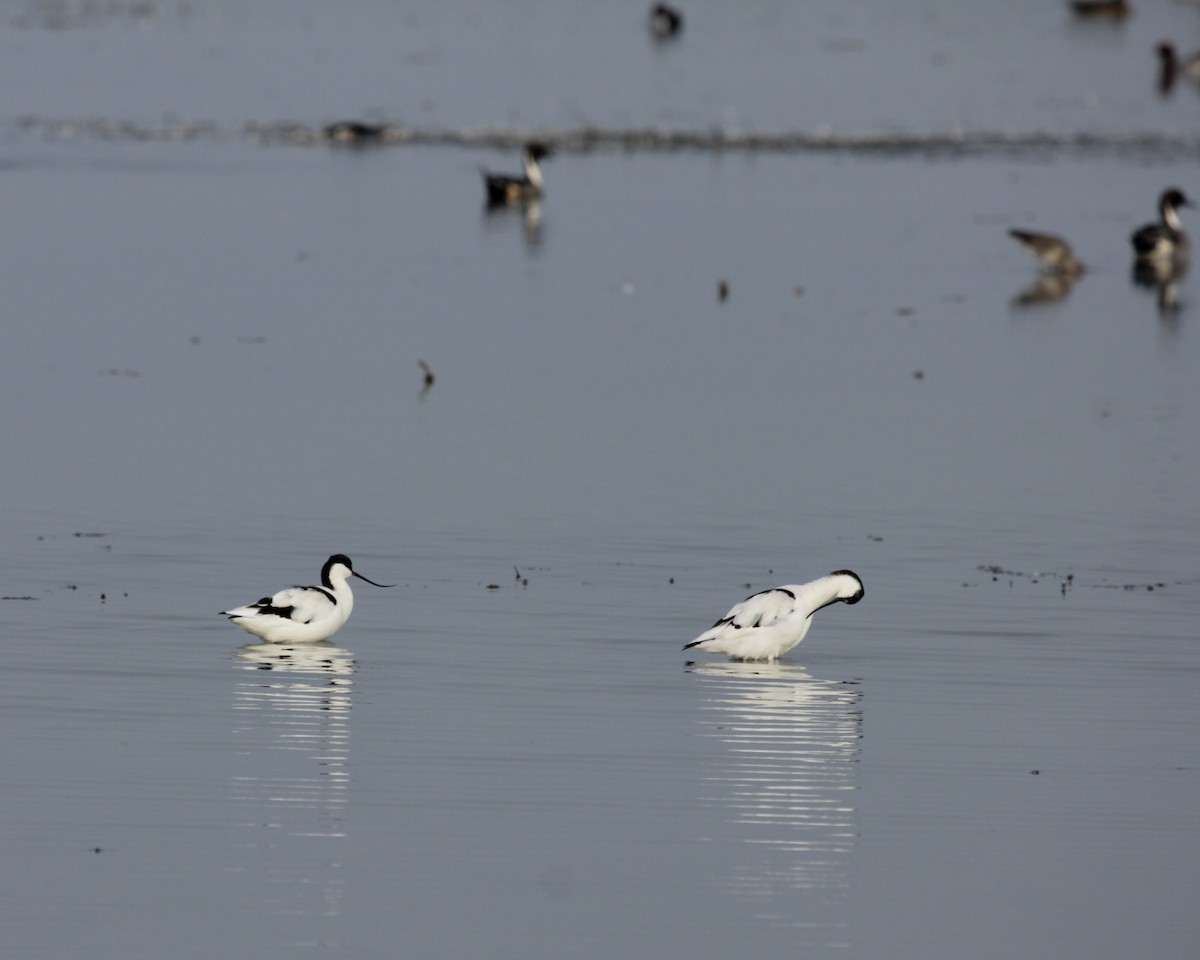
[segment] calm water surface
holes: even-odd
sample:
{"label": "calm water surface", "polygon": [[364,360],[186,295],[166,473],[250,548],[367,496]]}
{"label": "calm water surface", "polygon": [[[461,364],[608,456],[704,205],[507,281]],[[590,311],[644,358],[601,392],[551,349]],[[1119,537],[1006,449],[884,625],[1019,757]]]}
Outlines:
{"label": "calm water surface", "polygon": [[[4,938],[13,957],[614,957],[1115,958],[1189,955],[1197,939],[1200,543],[1196,281],[1161,295],[1131,283],[1126,239],[1170,183],[1200,194],[1193,157],[1100,153],[956,157],[597,153],[555,157],[540,221],[482,211],[477,167],[513,165],[514,156],[450,149],[263,148],[238,135],[171,143],[42,134],[14,118],[320,123],[351,114],[452,126],[640,124],[1187,131],[1196,91],[1154,92],[1151,44],[1196,22],[1185,5],[1141,11],[1124,26],[1075,24],[1055,5],[863,9],[697,6],[679,46],[654,48],[637,8],[566,13],[531,2],[503,7],[360,5],[347,17],[321,5],[139,7],[8,4],[2,30],[10,107],[0,127],[0,274],[8,335],[0,363],[5,561],[0,612],[9,661],[0,681]],[[745,593],[845,566],[863,576],[865,602],[823,612],[804,644],[778,665],[688,659],[678,649]],[[331,644],[253,646],[215,612],[314,576],[335,550],[391,591],[360,584],[353,619]],[[1022,307],[1035,267],[1005,234],[1013,225],[1067,234],[1090,269],[1064,300]],[[550,45],[498,15],[505,8],[534,15]]]}

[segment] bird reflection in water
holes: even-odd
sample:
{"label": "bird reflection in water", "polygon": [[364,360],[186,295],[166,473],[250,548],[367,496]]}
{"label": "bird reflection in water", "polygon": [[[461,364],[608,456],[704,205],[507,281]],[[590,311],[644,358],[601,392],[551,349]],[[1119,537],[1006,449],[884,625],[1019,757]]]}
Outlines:
{"label": "bird reflection in water", "polygon": [[235,741],[239,761],[232,785],[232,798],[248,836],[241,845],[233,872],[248,875],[263,899],[247,908],[296,917],[328,917],[342,913],[343,886],[340,846],[346,835],[344,811],[348,802],[351,692],[355,662],[350,652],[327,641],[310,644],[247,644],[236,651],[235,663],[240,672],[234,694]]}
{"label": "bird reflection in water", "polygon": [[731,855],[733,866],[726,885],[753,903],[756,916],[769,922],[798,926],[794,891],[808,890],[824,910],[843,902],[847,890],[849,865],[856,834],[856,811],[853,800],[862,724],[859,689],[851,683],[815,679],[797,665],[736,662],[695,663],[687,668],[702,683],[700,721],[705,733],[721,742],[725,749],[713,758],[702,800],[725,810],[736,841],[746,845]]}
{"label": "bird reflection in water", "polygon": [[1018,292],[1012,299],[1012,306],[1019,308],[1027,308],[1051,304],[1065,299],[1071,292],[1079,278],[1079,274],[1041,273],[1027,286]]}
{"label": "bird reflection in water", "polygon": [[1180,257],[1172,260],[1136,260],[1133,265],[1130,277],[1136,286],[1155,291],[1158,314],[1161,320],[1170,322],[1177,319],[1182,309],[1182,304],[1179,298],[1179,288],[1188,271],[1188,259]]}
{"label": "bird reflection in water", "polygon": [[498,226],[518,218],[521,222],[524,242],[528,252],[532,254],[538,251],[543,239],[542,202],[536,199],[513,205],[485,204],[485,221],[488,226]]}

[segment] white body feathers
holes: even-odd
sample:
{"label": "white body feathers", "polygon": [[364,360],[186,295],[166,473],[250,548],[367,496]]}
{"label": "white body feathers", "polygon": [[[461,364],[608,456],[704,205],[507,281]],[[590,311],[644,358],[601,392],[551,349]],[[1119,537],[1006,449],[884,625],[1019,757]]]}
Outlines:
{"label": "white body feathers", "polygon": [[322,583],[318,586],[292,586],[254,603],[221,612],[237,626],[269,643],[313,643],[328,639],[346,623],[353,609],[354,597],[347,580],[353,575],[377,586],[389,586],[375,583],[355,572],[348,557],[338,554],[329,558],[322,570]]}
{"label": "white body feathers", "polygon": [[856,603],[865,595],[862,581],[850,570],[840,570],[806,584],[789,584],[752,595],[734,606],[708,630],[684,647],[725,654],[740,660],[775,660],[801,642],[811,626],[815,612],[835,602]]}

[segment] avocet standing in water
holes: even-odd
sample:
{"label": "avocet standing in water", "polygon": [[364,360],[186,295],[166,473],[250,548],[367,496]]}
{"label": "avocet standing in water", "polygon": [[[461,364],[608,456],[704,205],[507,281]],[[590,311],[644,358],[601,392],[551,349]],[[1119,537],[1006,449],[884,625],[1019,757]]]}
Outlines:
{"label": "avocet standing in water", "polygon": [[353,570],[351,560],[342,553],[330,557],[322,567],[320,586],[292,586],[254,603],[221,612],[237,626],[269,643],[312,643],[328,639],[345,624],[352,612],[354,599],[347,580],[353,576],[379,587],[395,586],[378,584]]}
{"label": "avocet standing in water", "polygon": [[849,570],[839,570],[806,584],[790,584],[756,593],[733,607],[707,631],[682,649],[698,648],[709,652],[724,653],[737,660],[764,660],[773,661],[799,644],[810,628],[813,616],[817,611],[836,602],[855,604],[864,597],[864,587],[858,575]]}

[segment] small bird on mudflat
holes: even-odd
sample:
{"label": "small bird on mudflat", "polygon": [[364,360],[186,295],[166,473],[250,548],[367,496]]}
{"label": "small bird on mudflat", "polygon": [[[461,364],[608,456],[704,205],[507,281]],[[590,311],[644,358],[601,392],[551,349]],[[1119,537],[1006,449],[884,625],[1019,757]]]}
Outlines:
{"label": "small bird on mudflat", "polygon": [[756,593],[734,606],[708,630],[684,646],[684,650],[695,648],[710,652],[726,654],[737,660],[776,660],[801,642],[811,626],[813,614],[837,601],[853,605],[864,597],[864,587],[858,575],[849,570],[839,570],[806,584],[790,584]]}
{"label": "small bird on mudflat", "polygon": [[354,571],[351,560],[344,554],[335,554],[326,561],[321,572],[321,584],[317,586],[292,586],[254,603],[221,612],[235,625],[269,643],[313,643],[328,639],[346,623],[353,609],[354,598],[347,581],[351,575],[379,587],[395,586],[379,584]]}

